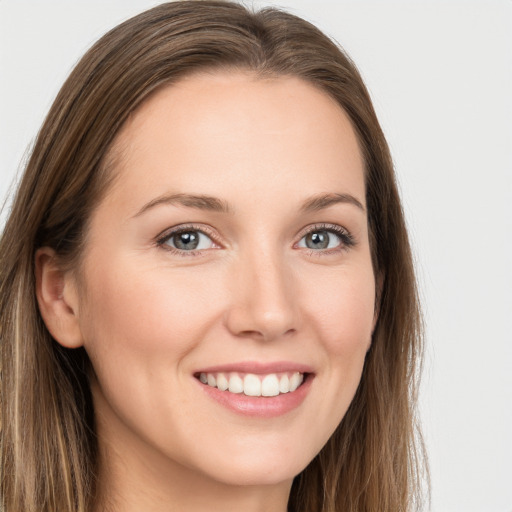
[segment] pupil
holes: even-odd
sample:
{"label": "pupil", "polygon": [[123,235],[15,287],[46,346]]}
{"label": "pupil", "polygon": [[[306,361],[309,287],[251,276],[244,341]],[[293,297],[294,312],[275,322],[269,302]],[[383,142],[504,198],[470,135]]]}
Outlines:
{"label": "pupil", "polygon": [[329,241],[329,237],[327,231],[320,231],[309,234],[306,238],[306,244],[308,248],[317,249],[323,249],[328,247]]}
{"label": "pupil", "polygon": [[195,249],[198,245],[199,241],[199,236],[194,232],[184,232],[177,235],[174,240],[176,248],[186,250],[191,250]]}

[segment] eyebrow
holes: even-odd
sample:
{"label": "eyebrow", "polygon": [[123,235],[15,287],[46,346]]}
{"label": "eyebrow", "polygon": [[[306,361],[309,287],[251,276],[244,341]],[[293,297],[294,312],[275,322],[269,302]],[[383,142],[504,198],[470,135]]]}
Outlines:
{"label": "eyebrow", "polygon": [[166,194],[158,197],[145,204],[133,217],[138,217],[150,209],[163,204],[170,205],[179,205],[195,209],[225,213],[233,213],[227,202],[212,196],[202,195],[196,195],[181,193],[176,194]]}
{"label": "eyebrow", "polygon": [[[178,205],[201,210],[223,213],[233,213],[233,210],[226,201],[220,199],[212,196],[180,193],[176,194],[165,194],[154,199],[144,205],[133,217],[138,217],[150,209],[160,205]],[[300,208],[301,212],[306,213],[319,211],[339,203],[352,204],[364,212],[365,208],[357,198],[349,194],[330,193],[328,194],[318,194],[306,200]]]}
{"label": "eyebrow", "polygon": [[355,206],[364,212],[365,208],[361,202],[355,197],[349,194],[330,193],[328,194],[318,194],[306,200],[303,204],[300,210],[305,213],[319,211],[327,208],[333,205],[341,203],[350,204]]}

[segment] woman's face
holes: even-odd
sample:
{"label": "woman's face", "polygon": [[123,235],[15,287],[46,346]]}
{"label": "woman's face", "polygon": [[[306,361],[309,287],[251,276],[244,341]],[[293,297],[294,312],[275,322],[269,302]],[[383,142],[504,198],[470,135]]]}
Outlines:
{"label": "woman's face", "polygon": [[82,266],[78,320],[84,345],[95,371],[92,387],[101,445],[110,447],[125,464],[173,472],[173,468],[226,484],[287,484],[313,459],[341,421],[358,386],[375,319],[375,284],[368,237],[362,155],[348,117],[332,99],[307,83],[295,78],[259,79],[250,74],[234,73],[196,75],[159,91],[131,117],[116,140],[116,182],[92,215]]}

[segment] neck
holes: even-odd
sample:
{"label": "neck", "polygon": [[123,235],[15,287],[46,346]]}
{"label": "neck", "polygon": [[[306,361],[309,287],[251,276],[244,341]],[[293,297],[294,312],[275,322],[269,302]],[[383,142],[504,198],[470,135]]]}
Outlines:
{"label": "neck", "polygon": [[174,463],[164,473],[147,466],[140,459],[138,465],[134,465],[133,461],[121,460],[109,456],[108,464],[104,457],[100,465],[98,497],[95,512],[138,512],[142,510],[149,512],[167,512],[171,510],[185,510],[189,512],[203,511],[218,512],[286,512],[291,482],[278,485],[267,486],[232,485],[216,481],[187,468]]}
{"label": "neck", "polygon": [[240,512],[286,512],[292,480],[269,485],[248,485],[221,481],[222,478],[202,473],[195,468],[188,467],[163,455],[157,450],[131,436],[111,440],[109,429],[98,417],[99,473],[96,503],[94,512],[168,512],[172,510],[185,510],[189,512]]}

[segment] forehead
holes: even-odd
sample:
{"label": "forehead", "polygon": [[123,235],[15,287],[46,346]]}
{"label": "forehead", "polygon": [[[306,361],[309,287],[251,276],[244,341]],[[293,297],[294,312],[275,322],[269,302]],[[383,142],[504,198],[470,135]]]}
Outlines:
{"label": "forehead", "polygon": [[332,97],[307,82],[294,77],[261,78],[244,71],[193,75],[159,90],[132,115],[117,136],[114,147],[119,156],[116,167],[121,187],[140,193],[145,189],[150,196],[163,188],[191,189],[195,192],[214,195],[227,191],[226,184],[239,193],[245,190],[266,194],[285,180],[290,197],[307,187],[327,191],[338,186],[364,200],[364,164],[356,135],[348,116]]}

